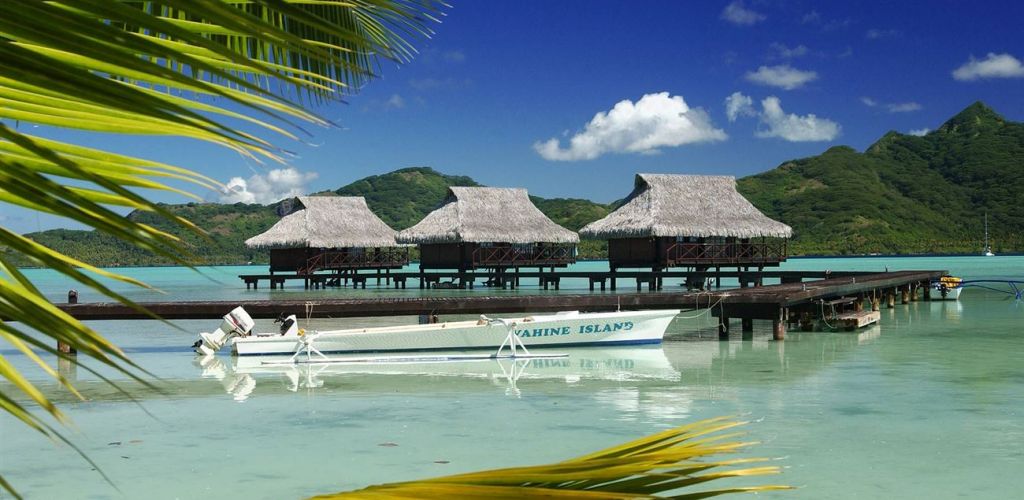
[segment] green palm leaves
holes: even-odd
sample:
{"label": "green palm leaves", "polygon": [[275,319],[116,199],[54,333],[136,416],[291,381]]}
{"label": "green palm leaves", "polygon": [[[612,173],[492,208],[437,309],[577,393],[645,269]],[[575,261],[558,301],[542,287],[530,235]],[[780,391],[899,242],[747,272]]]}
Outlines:
{"label": "green palm leaves", "polygon": [[548,465],[509,468],[414,481],[373,486],[361,490],[323,496],[317,499],[376,498],[382,499],[429,498],[498,498],[517,499],[537,497],[552,498],[638,499],[659,498],[661,494],[670,494],[669,498],[688,499],[706,498],[729,493],[770,491],[791,488],[787,486],[769,485],[713,489],[691,492],[692,487],[717,479],[780,473],[777,466],[746,467],[751,463],[764,462],[766,459],[743,459],[703,461],[708,456],[737,451],[753,443],[724,441],[737,437],[736,433],[722,434],[720,432],[743,424],[723,418],[716,418],[693,423],[580,457]]}
{"label": "green palm leaves", "polygon": [[[24,123],[94,132],[185,137],[220,145],[254,161],[281,161],[288,154],[264,135],[292,140],[306,133],[299,124],[331,125],[299,103],[328,101],[357,90],[374,76],[381,59],[404,63],[415,53],[409,40],[426,37],[443,4],[435,0],[168,0],[144,1],[97,0],[0,0],[0,203],[65,217],[182,264],[189,262],[187,250],[176,237],[120,215],[110,207],[123,207],[154,212],[198,234],[199,230],[188,221],[174,216],[141,194],[148,190],[182,192],[180,185],[217,188],[217,182],[180,167],[30,135],[21,130]],[[96,274],[139,285],[128,278],[94,268],[0,227],[0,317],[17,320],[0,322],[0,336],[71,388],[31,347],[59,356],[53,346],[29,334],[31,330],[67,343],[88,357],[137,377],[142,372],[101,335],[54,308],[8,258],[12,251],[120,302],[131,302],[96,280]],[[59,435],[21,402],[27,398],[61,421],[61,412],[0,356],[0,375],[18,388],[22,397],[0,393],[0,407],[40,432],[61,440]]]}

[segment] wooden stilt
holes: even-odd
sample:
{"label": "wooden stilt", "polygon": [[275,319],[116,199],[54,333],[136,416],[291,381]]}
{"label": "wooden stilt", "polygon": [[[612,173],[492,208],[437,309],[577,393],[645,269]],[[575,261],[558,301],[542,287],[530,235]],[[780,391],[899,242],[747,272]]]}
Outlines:
{"label": "wooden stilt", "polygon": [[781,307],[773,320],[773,339],[777,341],[783,341],[785,338],[785,332],[784,311],[786,310]]}

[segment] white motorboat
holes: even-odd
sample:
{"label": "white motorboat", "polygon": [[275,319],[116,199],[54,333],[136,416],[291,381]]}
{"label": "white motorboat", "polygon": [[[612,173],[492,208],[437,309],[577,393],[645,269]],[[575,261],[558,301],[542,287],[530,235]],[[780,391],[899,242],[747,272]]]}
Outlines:
{"label": "white motorboat", "polygon": [[661,343],[666,328],[680,310],[657,310],[584,313],[575,311],[511,318],[493,319],[482,316],[477,320],[308,332],[299,329],[295,315],[278,318],[282,325],[279,332],[254,333],[255,323],[242,307],[237,307],[225,316],[220,328],[213,332],[201,333],[193,347],[198,354],[211,355],[229,344],[233,353],[241,355],[294,354],[300,352],[339,353],[348,354],[482,349],[499,350],[504,345],[516,344],[528,348],[541,347],[595,346]]}

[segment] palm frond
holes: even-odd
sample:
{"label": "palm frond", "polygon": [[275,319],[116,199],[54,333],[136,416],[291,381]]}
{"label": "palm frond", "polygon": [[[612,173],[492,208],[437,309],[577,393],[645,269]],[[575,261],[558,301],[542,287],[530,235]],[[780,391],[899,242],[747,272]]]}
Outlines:
{"label": "palm frond", "polygon": [[[415,53],[410,40],[427,37],[444,4],[436,0],[48,0],[0,0],[0,202],[67,218],[187,266],[190,256],[183,243],[172,235],[118,214],[110,206],[152,212],[196,234],[203,234],[193,223],[173,215],[141,193],[147,190],[189,194],[167,183],[180,180],[205,190],[221,187],[216,181],[183,168],[30,135],[11,127],[11,123],[28,123],[105,133],[181,137],[217,144],[254,161],[283,162],[289,153],[260,134],[293,140],[306,133],[301,124],[331,126],[330,122],[304,107],[301,103],[334,100],[356,91],[376,75],[381,59],[405,62]],[[0,336],[69,388],[70,384],[29,348],[55,352],[27,332],[31,329],[71,346],[81,354],[141,381],[147,374],[99,334],[54,307],[0,252],[0,317],[15,318],[28,329],[0,322]],[[137,308],[131,301],[99,282],[97,275],[141,286],[146,285],[118,274],[97,269],[0,227],[0,246],[112,298]],[[0,357],[0,376],[13,383],[30,401],[59,420],[64,416],[4,359]],[[22,404],[0,392],[0,408],[53,439],[65,439]],[[229,126],[229,120],[249,124],[256,132]],[[0,487],[16,495],[9,483],[0,478]]]}
{"label": "palm frond", "polygon": [[696,422],[576,458],[547,465],[506,468],[413,481],[371,486],[364,489],[314,497],[318,499],[374,498],[387,499],[418,498],[497,498],[518,499],[533,497],[596,499],[659,498],[661,494],[671,494],[670,498],[705,498],[730,493],[790,489],[790,486],[772,485],[710,489],[697,492],[675,491],[715,480],[780,473],[778,466],[747,467],[748,464],[768,461],[755,458],[703,461],[703,457],[736,451],[754,444],[749,442],[723,442],[736,434],[721,434],[721,431],[744,424],[723,417]]}

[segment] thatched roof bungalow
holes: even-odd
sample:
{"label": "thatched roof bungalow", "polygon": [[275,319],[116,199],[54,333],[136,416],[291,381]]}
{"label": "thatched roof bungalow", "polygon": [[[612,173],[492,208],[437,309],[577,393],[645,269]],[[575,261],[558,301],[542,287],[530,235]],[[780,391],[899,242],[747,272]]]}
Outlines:
{"label": "thatched roof bungalow", "polygon": [[280,271],[312,272],[321,269],[356,269],[397,268],[408,263],[408,252],[399,248],[395,239],[396,231],[388,226],[370,210],[363,197],[317,196],[300,196],[290,201],[290,207],[276,224],[266,231],[245,241],[249,248],[271,248],[271,272]]}
{"label": "thatched roof bungalow", "polygon": [[472,269],[479,267],[507,268],[516,267],[564,266],[575,261],[575,246],[579,239],[577,234],[554,223],[531,202],[525,189],[514,188],[458,187],[453,186],[440,206],[411,228],[399,232],[396,239],[402,243],[420,244],[421,268]]}
{"label": "thatched roof bungalow", "polygon": [[582,228],[580,234],[586,238],[609,240],[609,260],[613,268],[624,267],[643,267],[664,268],[677,266],[738,265],[776,265],[786,258],[786,239],[792,235],[792,228],[764,215],[737,191],[734,176],[652,174],[638,174],[635,179],[635,188],[622,205],[609,215]]}

